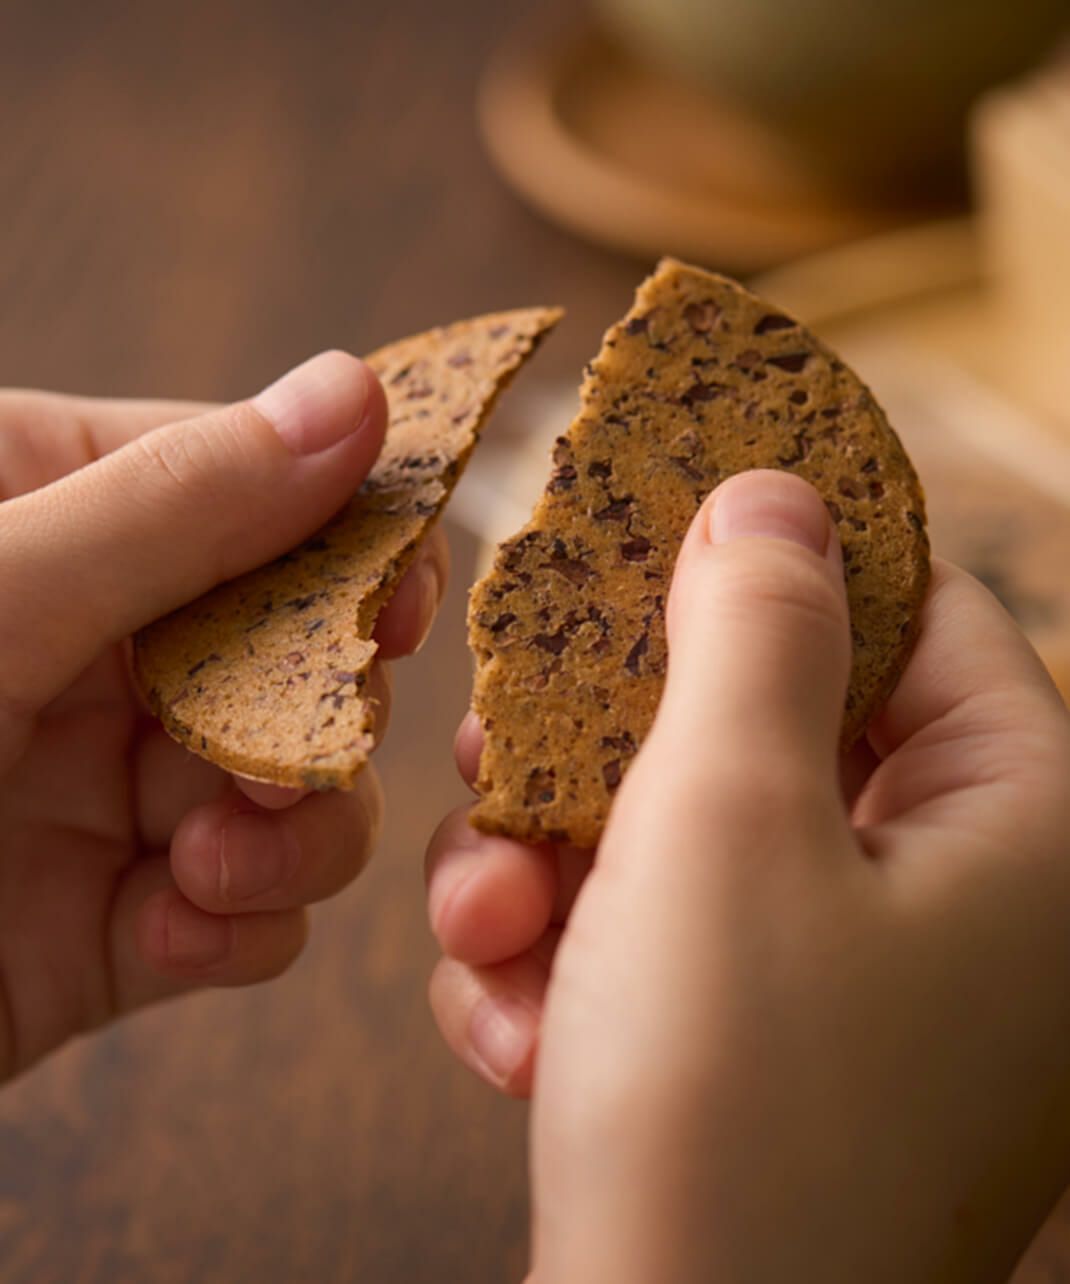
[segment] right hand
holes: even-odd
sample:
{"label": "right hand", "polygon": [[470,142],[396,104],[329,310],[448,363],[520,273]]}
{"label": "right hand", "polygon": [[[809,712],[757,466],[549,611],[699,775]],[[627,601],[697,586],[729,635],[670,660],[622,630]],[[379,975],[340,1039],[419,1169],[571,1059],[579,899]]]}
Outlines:
{"label": "right hand", "polygon": [[[429,849],[430,917],[446,956],[435,972],[431,999],[445,1038],[464,1061],[502,1090],[533,1091],[534,1281],[629,1284],[633,1281],[876,1284],[928,1279],[1003,1282],[1070,1175],[1070,716],[1031,648],[991,595],[963,573],[938,564],[916,652],[843,787],[836,748],[851,649],[839,549],[822,503],[806,484],[781,474],[753,474],[725,482],[697,516],[678,561],[669,605],[669,678],[655,725],[623,784],[596,856],[475,834],[461,813],[444,822]],[[479,732],[468,723],[458,742],[462,770],[472,779]]]}

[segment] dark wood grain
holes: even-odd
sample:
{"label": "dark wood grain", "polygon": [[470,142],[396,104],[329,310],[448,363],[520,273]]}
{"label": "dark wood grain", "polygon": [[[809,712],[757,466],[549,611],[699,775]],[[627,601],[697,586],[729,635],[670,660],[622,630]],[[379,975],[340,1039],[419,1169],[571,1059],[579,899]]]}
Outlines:
{"label": "dark wood grain", "polygon": [[[528,215],[491,175],[475,138],[472,94],[480,66],[520,9],[489,0],[397,0],[243,5],[191,0],[180,6],[9,0],[0,10],[0,383],[90,392],[228,398],[245,395],[307,353],[332,344],[359,350],[440,321],[493,308],[546,301],[566,304],[571,315],[538,362],[544,375],[575,377],[606,323],[627,303],[637,269],[572,242]],[[391,806],[379,856],[357,887],[316,913],[310,949],[288,977],[253,992],[208,994],[149,1012],[61,1053],[0,1096],[0,1277],[8,1284],[107,1284],[484,1281],[519,1280],[526,1262],[525,1110],[495,1098],[452,1062],[434,1032],[424,993],[435,952],[424,922],[421,854],[433,824],[463,796],[449,757],[452,731],[468,700],[469,664],[463,640],[463,604],[474,548],[454,535],[455,580],[429,648],[398,669],[394,723],[379,762]]]}

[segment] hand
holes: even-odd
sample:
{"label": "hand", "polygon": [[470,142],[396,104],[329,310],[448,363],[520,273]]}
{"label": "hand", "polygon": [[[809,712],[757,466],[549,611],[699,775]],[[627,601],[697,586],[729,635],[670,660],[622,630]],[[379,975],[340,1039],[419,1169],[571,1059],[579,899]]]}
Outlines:
{"label": "hand", "polygon": [[[669,604],[669,678],[655,725],[622,786],[597,856],[479,836],[459,813],[444,822],[429,851],[430,919],[446,954],[432,979],[432,1003],[446,1040],[469,1065],[502,1089],[522,1096],[533,1088],[534,1281],[789,1282],[1003,1281],[1070,1175],[1070,717],[1034,653],[996,601],[964,573],[938,564],[916,653],[863,748],[839,769],[836,746],[850,653],[839,548],[821,502],[804,482],[779,474],[750,474],[723,484],[697,517],[680,554]],[[458,740],[459,763],[472,779],[479,731],[466,723]]]}
{"label": "hand", "polygon": [[[315,358],[252,403],[215,408],[166,403],[94,401],[22,392],[0,393],[0,1078],[22,1070],[69,1037],[146,1003],[200,986],[246,984],[278,974],[297,957],[306,936],[304,905],[341,890],[365,865],[379,823],[381,796],[371,767],[353,792],[309,796],[230,778],[170,740],[139,703],[131,683],[124,640],[136,628],[224,580],[280,554],[322,524],[356,489],[377,455],[385,431],[386,399],[370,370],[352,357],[334,352]],[[431,540],[379,620],[377,635],[385,659],[415,649],[430,626],[446,574],[445,543]],[[384,705],[375,731],[385,728],[389,688],[382,665],[373,683]]]}

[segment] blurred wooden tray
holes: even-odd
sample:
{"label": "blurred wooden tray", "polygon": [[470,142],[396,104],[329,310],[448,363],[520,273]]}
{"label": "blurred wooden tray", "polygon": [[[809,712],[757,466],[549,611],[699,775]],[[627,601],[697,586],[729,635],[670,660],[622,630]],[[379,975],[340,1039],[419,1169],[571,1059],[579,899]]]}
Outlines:
{"label": "blurred wooden tray", "polygon": [[[1037,645],[1065,694],[1070,698],[1070,578],[1065,571],[1070,542],[1070,426],[1052,421],[1030,406],[1028,392],[1002,354],[1000,316],[990,290],[978,274],[974,230],[967,221],[928,225],[845,247],[777,270],[754,282],[757,289],[816,329],[869,382],[914,459],[925,485],[934,552],[970,569],[1002,599]],[[509,413],[484,444],[454,500],[453,515],[484,538],[486,557],[496,542],[522,525],[546,480],[551,439],[566,428],[578,402],[575,387],[541,385],[529,378],[509,404]]]}
{"label": "blurred wooden tray", "polygon": [[490,64],[481,87],[478,118],[490,155],[507,182],[542,213],[596,243],[650,258],[669,252],[738,272],[752,271],[918,217],[917,210],[866,209],[822,191],[782,140],[707,93],[636,62],[588,23],[550,31],[536,24],[521,27]]}

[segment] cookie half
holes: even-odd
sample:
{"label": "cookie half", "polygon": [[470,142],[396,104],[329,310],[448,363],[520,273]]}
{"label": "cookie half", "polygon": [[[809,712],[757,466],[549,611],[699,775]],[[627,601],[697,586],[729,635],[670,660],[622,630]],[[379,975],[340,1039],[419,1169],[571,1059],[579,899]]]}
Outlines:
{"label": "cookie half", "polygon": [[842,542],[854,655],[843,723],[843,745],[854,742],[895,685],[914,644],[930,571],[922,489],[898,438],[863,382],[802,325],[730,280],[668,259],[640,286],[633,309],[608,334],[584,381],[580,414],[554,448],[552,475],[527,527],[499,548],[493,568],[470,595],[469,640],[477,661],[474,706],[486,732],[472,821],[478,828],[531,841],[551,839],[592,847],[602,831],[615,792],[650,727],[662,692],[666,666],[665,607],[677,552],[699,505],[725,477],[754,468],[786,469],[813,483],[825,500]]}
{"label": "cookie half", "polygon": [[499,393],[561,313],[553,309],[527,309],[493,314],[439,328],[384,347],[366,358],[385,386],[391,421],[380,457],[359,492],[343,511],[304,544],[272,563],[221,586],[141,631],[134,640],[135,675],[150,705],[172,735],[196,753],[229,770],[284,786],[349,787],[366,761],[372,742],[376,703],[363,694],[377,646],[370,638],[379,611],[398,583],[457,482]]}

